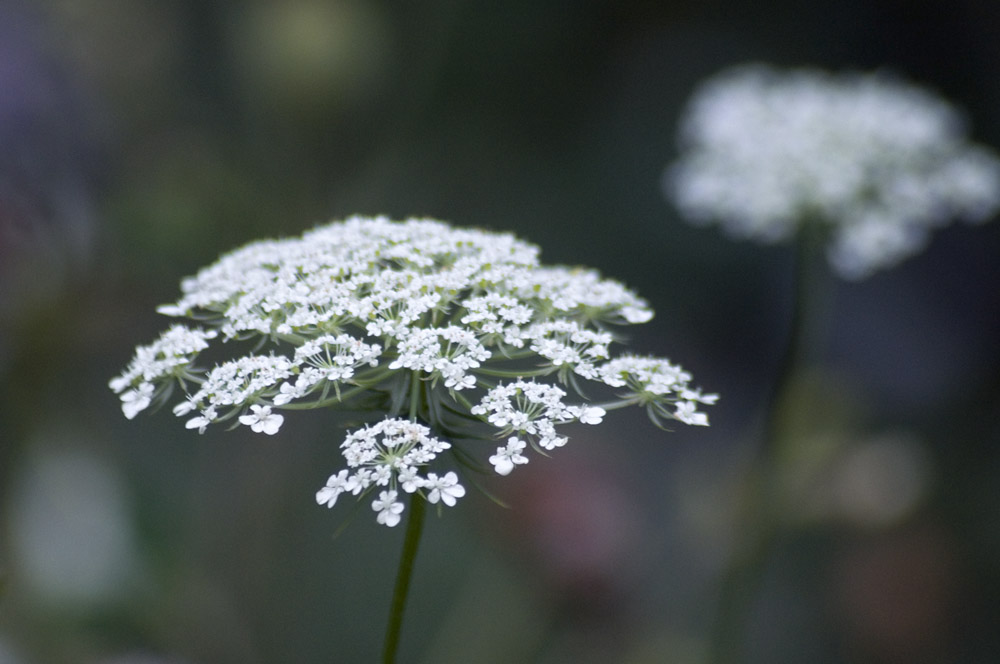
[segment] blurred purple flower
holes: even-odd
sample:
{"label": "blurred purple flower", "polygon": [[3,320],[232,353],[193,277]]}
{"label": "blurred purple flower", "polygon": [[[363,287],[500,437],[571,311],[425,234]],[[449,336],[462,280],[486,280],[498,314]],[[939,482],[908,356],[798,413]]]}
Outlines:
{"label": "blurred purple flower", "polygon": [[86,265],[92,253],[95,231],[93,198],[100,159],[92,109],[82,85],[72,74],[72,63],[62,60],[42,20],[19,2],[0,5],[0,312],[5,320],[35,297],[58,290],[74,270]]}

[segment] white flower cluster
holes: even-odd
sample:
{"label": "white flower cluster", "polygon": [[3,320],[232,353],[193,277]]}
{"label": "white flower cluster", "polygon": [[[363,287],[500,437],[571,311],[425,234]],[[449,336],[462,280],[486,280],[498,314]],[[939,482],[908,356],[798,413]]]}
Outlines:
{"label": "white flower cluster", "polygon": [[[601,375],[604,382],[613,387],[627,386],[637,398],[639,403],[647,405],[651,417],[655,420],[659,417],[673,418],[690,425],[708,425],[707,416],[697,410],[698,404],[713,405],[718,399],[718,395],[714,394],[703,395],[700,390],[688,387],[692,376],[679,367],[660,358],[624,356],[601,365]],[[665,404],[661,396],[676,393],[680,398],[672,402],[675,409],[672,414],[664,409]]]}
{"label": "white flower cluster", "polygon": [[347,492],[357,495],[374,486],[386,488],[373,503],[373,509],[378,512],[377,521],[390,527],[396,525],[404,508],[403,503],[396,501],[400,488],[407,493],[421,492],[429,502],[454,506],[457,499],[466,494],[453,471],[441,477],[429,472],[425,478],[419,474],[420,469],[436,458],[439,453],[450,448],[450,444],[432,437],[429,428],[411,421],[400,419],[387,419],[350,434],[341,445],[349,468],[356,470],[352,473],[345,469],[329,478],[326,486],[315,495],[318,503],[332,508],[340,494]]}
{"label": "white flower cluster", "polygon": [[943,100],[930,93],[881,74],[833,74],[807,69],[782,72],[763,65],[746,65],[722,72],[704,83],[690,101],[680,127],[681,158],[665,173],[664,188],[691,223],[718,222],[733,235],[771,243],[791,237],[803,223],[824,223],[830,236],[827,257],[838,273],[847,279],[862,279],[923,249],[930,230],[957,217],[976,222],[990,218],[1000,206],[1000,161],[992,151],[967,143],[961,116]]}
{"label": "white flower cluster", "polygon": [[[599,424],[606,412],[603,408],[595,406],[568,406],[561,401],[567,392],[554,385],[520,380],[507,385],[500,384],[488,391],[479,404],[470,409],[472,414],[486,416],[489,423],[500,429],[499,435],[515,433],[521,436],[531,436],[534,444],[546,450],[552,450],[565,444],[568,438],[556,433],[555,426],[575,421],[590,424]],[[499,474],[508,474],[510,470],[505,461],[500,462],[490,459]],[[498,454],[502,454],[502,449],[498,449]]]}
{"label": "white flower cluster", "polygon": [[127,418],[131,419],[150,405],[154,392],[154,382],[166,378],[175,377],[182,380],[188,373],[188,368],[194,356],[209,347],[208,341],[216,336],[216,332],[189,329],[181,325],[173,325],[153,343],[137,348],[133,360],[122,375],[111,380],[109,385],[116,393],[120,393],[123,412]]}
{"label": "white flower cluster", "polygon": [[[527,461],[526,446],[543,452],[565,445],[567,437],[556,429],[571,423],[599,424],[609,408],[643,405],[658,424],[664,418],[697,425],[709,423],[698,407],[715,401],[688,386],[692,376],[661,358],[610,355],[615,338],[607,326],[645,322],[653,316],[646,302],[619,283],[584,269],[539,265],[537,248],[508,234],[454,228],[434,220],[393,221],[358,217],[316,228],[299,238],[252,243],[225,256],[182,283],[182,299],[158,310],[168,316],[193,318],[197,327],[174,325],[152,345],[139,347],[127,371],[110,382],[127,417],[164,402],[178,389],[185,395],[172,412],[186,419],[186,427],[203,433],[209,425],[232,420],[266,436],[278,433],[286,418],[280,411],[328,408],[377,423],[349,434],[342,447],[349,470],[338,471],[317,495],[317,502],[332,506],[342,492],[360,495],[380,489],[374,504],[380,524],[396,525],[404,508],[398,497],[410,493],[449,506],[465,493],[455,472],[423,472],[447,449],[455,461],[475,467],[475,454],[456,454],[451,442],[502,437],[508,440],[488,461],[501,476]],[[604,404],[566,403],[581,379],[620,393]],[[237,357],[199,368],[195,362],[215,338],[222,341],[211,350]]]}

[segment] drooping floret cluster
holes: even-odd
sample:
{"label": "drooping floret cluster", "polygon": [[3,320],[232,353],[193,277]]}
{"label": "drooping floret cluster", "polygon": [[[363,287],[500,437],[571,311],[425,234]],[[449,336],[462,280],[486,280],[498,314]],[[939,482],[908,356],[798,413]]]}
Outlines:
{"label": "drooping floret cluster", "polygon": [[1000,206],[1000,161],[993,152],[967,142],[961,116],[940,97],[882,74],[833,74],[807,69],[784,72],[762,65],[747,65],[724,71],[703,84],[691,99],[680,125],[681,158],[665,173],[664,188],[688,220],[698,224],[717,222],[733,235],[768,242],[784,241],[806,223],[821,223],[829,236],[828,259],[841,276],[856,280],[893,265],[923,249],[931,230],[958,217],[975,223],[990,218]]}
{"label": "drooping floret cluster", "polygon": [[[324,407],[370,424],[348,434],[341,447],[347,467],[331,476],[315,499],[332,507],[342,493],[362,495],[379,491],[372,504],[379,522],[391,527],[400,521],[403,493],[450,506],[466,493],[455,470],[440,467],[444,457],[471,469],[485,455],[467,447],[477,440],[506,439],[487,460],[501,476],[528,462],[527,446],[544,453],[566,444],[565,424],[600,424],[608,409],[640,404],[659,425],[668,419],[701,426],[709,422],[698,408],[717,399],[690,387],[691,375],[661,357],[611,356],[612,326],[647,322],[653,315],[646,302],[619,283],[585,269],[539,265],[537,248],[508,234],[454,228],[434,220],[393,221],[358,217],[316,228],[299,238],[255,242],[228,254],[182,283],[182,299],[158,309],[163,315],[194,320],[191,326],[175,324],[150,345],[140,346],[127,370],[110,382],[128,418],[180,395],[173,412],[199,433],[219,423],[243,424],[259,434],[276,435],[289,411]],[[612,393],[608,402],[586,403],[579,381]],[[232,357],[209,366],[199,358],[207,350]]]}

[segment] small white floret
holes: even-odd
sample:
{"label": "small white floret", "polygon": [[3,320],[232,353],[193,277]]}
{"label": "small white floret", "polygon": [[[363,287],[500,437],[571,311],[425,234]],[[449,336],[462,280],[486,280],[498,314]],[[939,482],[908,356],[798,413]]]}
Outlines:
{"label": "small white floret", "polygon": [[122,409],[127,419],[132,419],[140,412],[149,406],[154,390],[153,384],[148,383],[143,383],[137,388],[124,393],[121,397],[122,405]]}
{"label": "small white floret", "polygon": [[526,443],[516,437],[510,437],[506,446],[497,448],[497,453],[489,458],[490,463],[493,464],[495,471],[500,475],[508,475],[514,469],[515,465],[527,464],[529,459],[520,453],[525,449]]}
{"label": "small white floret", "polygon": [[251,405],[252,414],[239,416],[240,423],[250,426],[253,431],[257,433],[263,432],[268,435],[275,435],[283,422],[284,417],[279,414],[272,414],[270,406]]}
{"label": "small white floret", "polygon": [[439,478],[435,473],[429,473],[425,487],[430,488],[427,498],[429,503],[436,504],[439,500],[448,506],[454,506],[457,499],[463,497],[466,492],[465,488],[458,483],[457,473],[449,472]]}
{"label": "small white floret", "polygon": [[709,426],[707,415],[696,410],[697,407],[695,403],[690,401],[683,401],[676,404],[675,416],[680,421],[690,425],[703,426]]}
{"label": "small white floret", "polygon": [[399,523],[401,519],[401,514],[404,509],[404,503],[396,501],[397,491],[390,490],[381,492],[378,499],[372,502],[372,506],[373,510],[378,512],[377,518],[377,522],[392,528]]}
{"label": "small white floret", "polygon": [[584,407],[580,416],[579,421],[585,424],[595,425],[601,423],[606,412],[603,408],[597,407]]}

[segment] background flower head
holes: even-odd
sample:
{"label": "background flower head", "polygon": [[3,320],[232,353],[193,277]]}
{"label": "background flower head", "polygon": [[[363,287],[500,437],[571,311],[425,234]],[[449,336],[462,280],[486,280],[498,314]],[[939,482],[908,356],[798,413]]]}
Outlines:
{"label": "background flower head", "polygon": [[932,229],[958,218],[977,223],[990,218],[1000,205],[1000,161],[991,150],[967,142],[962,115],[938,96],[885,74],[831,73],[810,69],[783,71],[764,65],[745,65],[721,72],[701,85],[688,104],[680,129],[680,157],[667,171],[663,187],[691,223],[720,223],[731,235],[769,242],[788,239],[805,223],[821,223],[829,235],[827,255],[835,270],[844,278],[859,279],[891,266],[922,249]]}

